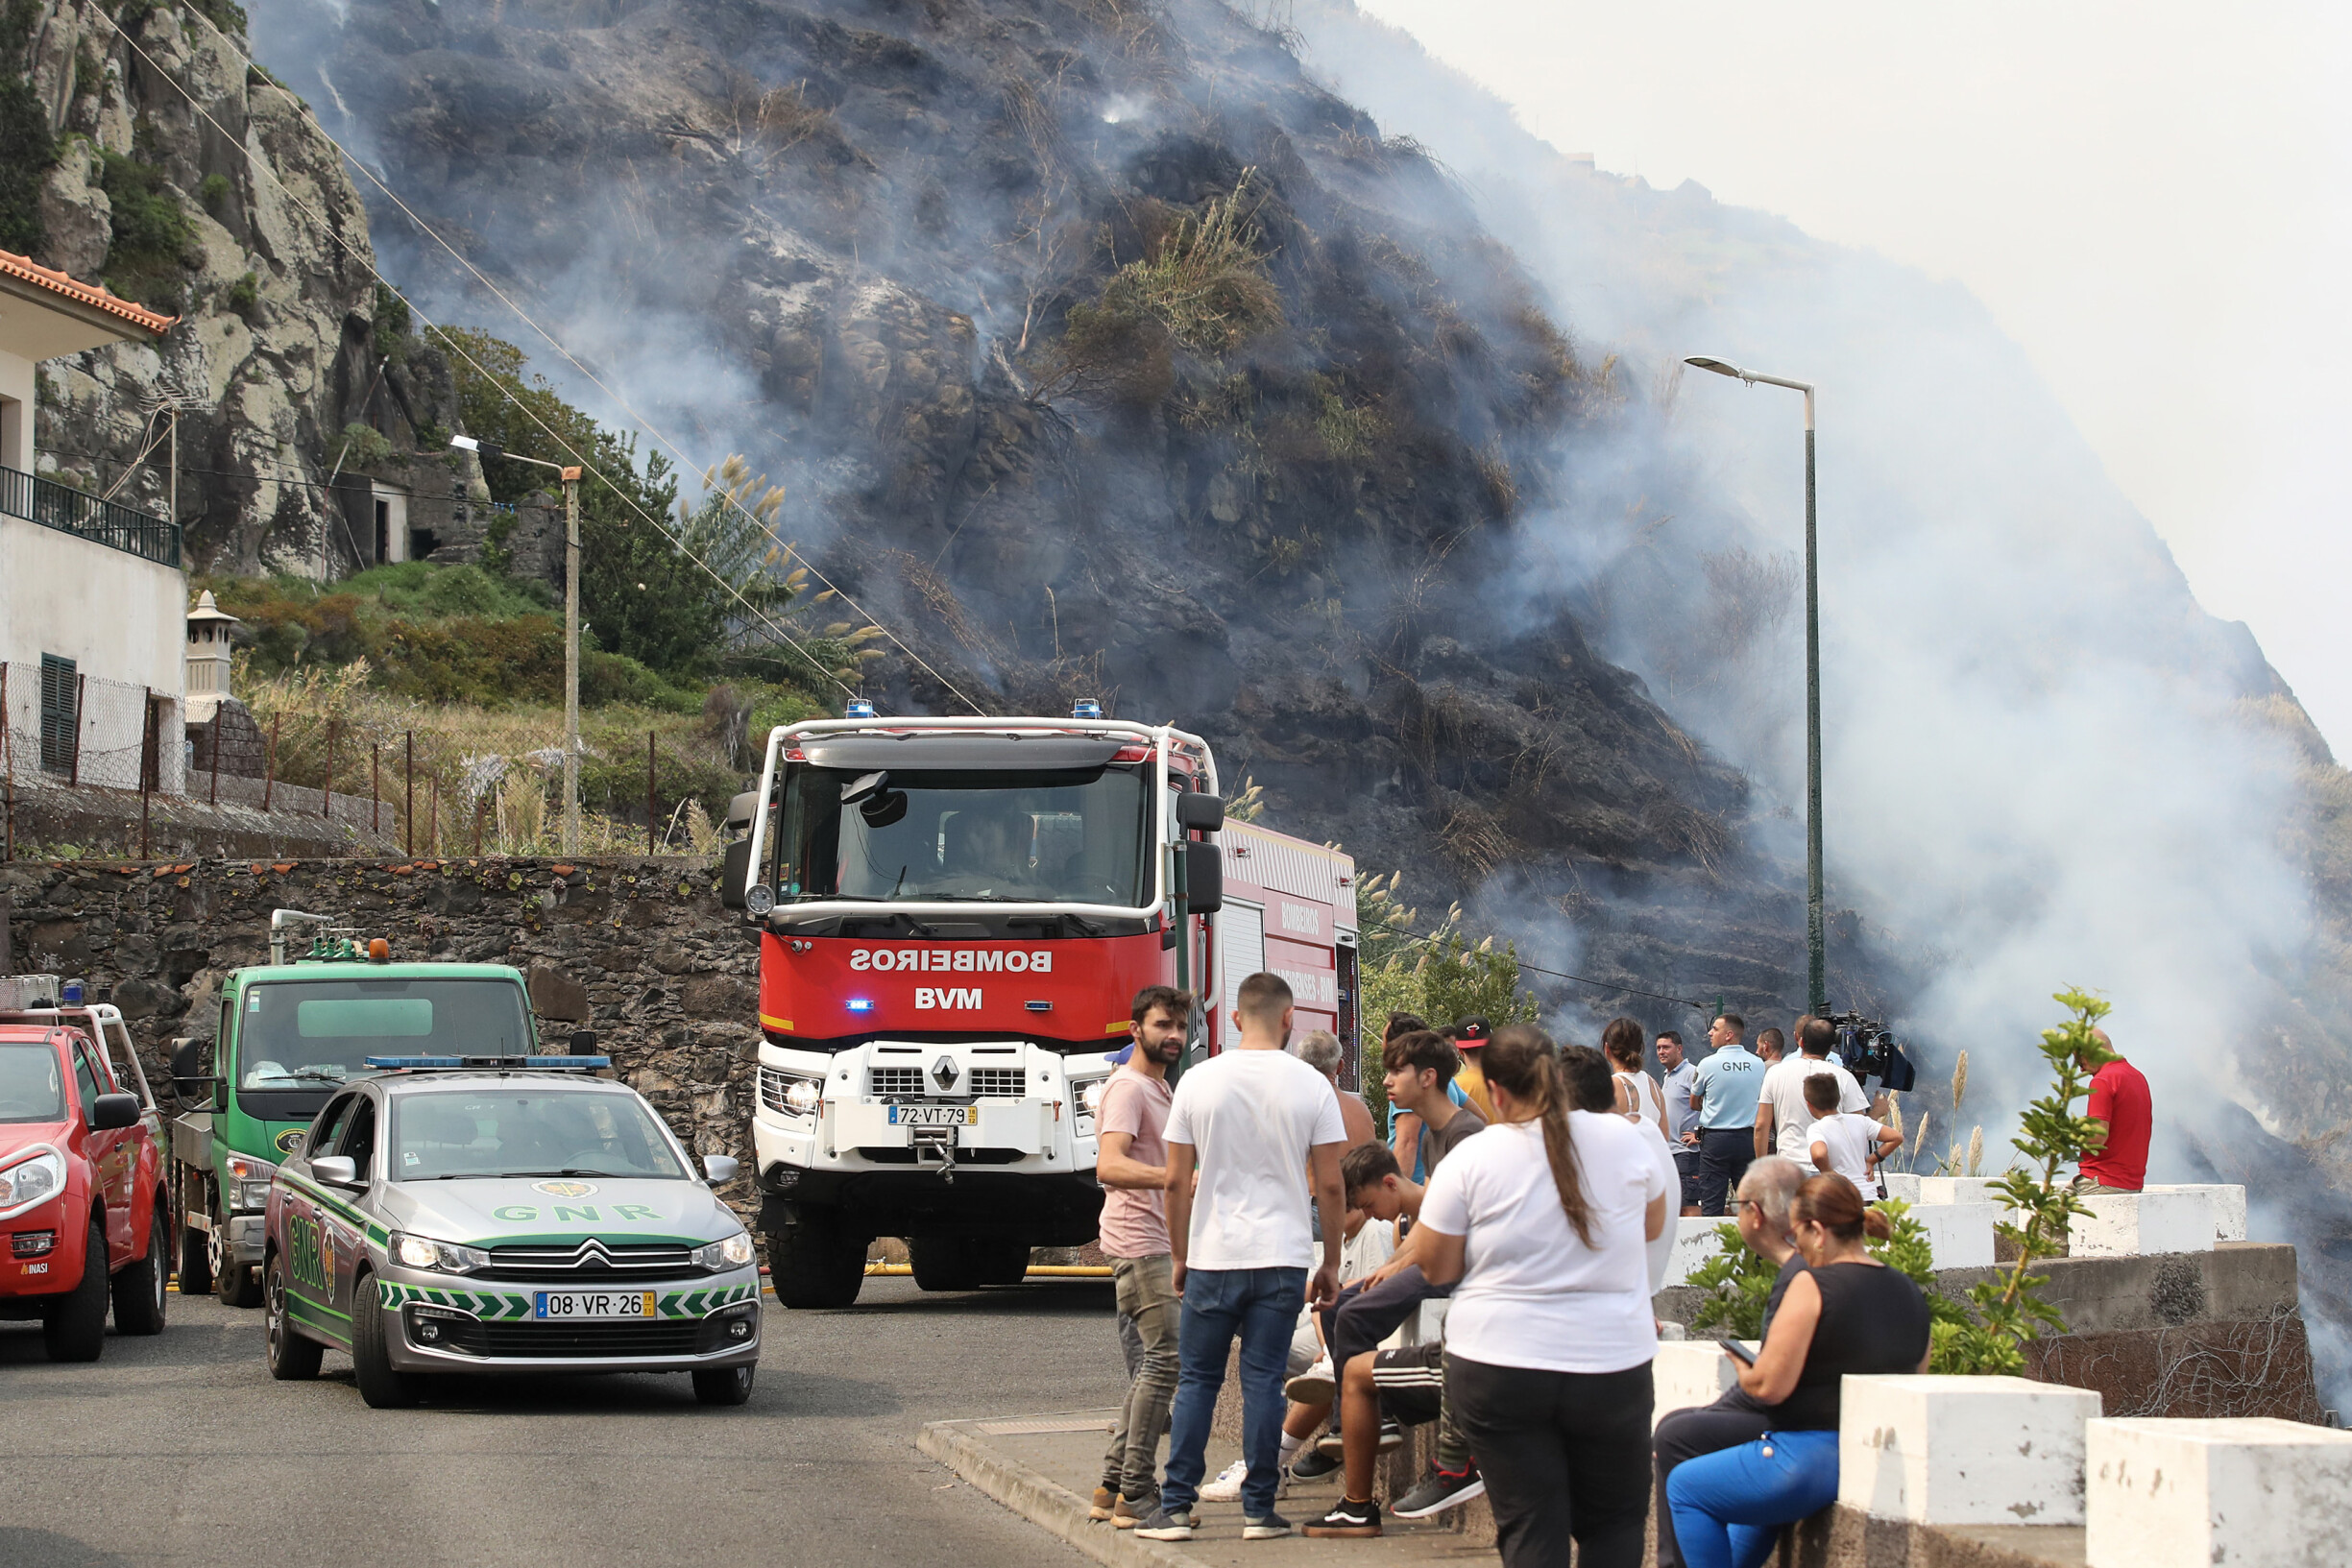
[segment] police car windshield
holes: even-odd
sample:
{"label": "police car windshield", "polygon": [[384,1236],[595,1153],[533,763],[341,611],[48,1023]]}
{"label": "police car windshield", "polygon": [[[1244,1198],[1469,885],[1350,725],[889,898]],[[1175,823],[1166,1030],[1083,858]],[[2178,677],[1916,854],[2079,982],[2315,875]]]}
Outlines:
{"label": "police car windshield", "polygon": [[364,1059],[371,1055],[504,1055],[529,1052],[531,1039],[521,988],[509,979],[384,978],[273,981],[253,985],[244,992],[237,1034],[241,1090],[283,1090],[332,1084],[369,1072]]}
{"label": "police car windshield", "polygon": [[968,771],[891,769],[884,776],[805,766],[795,771],[788,789],[778,881],[783,903],[846,898],[868,902],[1056,903],[1135,907],[1149,899],[1145,854],[1148,791],[1139,768],[1107,765],[1047,771]]}
{"label": "police car windshield", "polygon": [[472,1177],[591,1177],[689,1180],[690,1176],[645,1106],[632,1095],[471,1087],[396,1097],[389,1170],[393,1180],[416,1181]]}
{"label": "police car windshield", "polygon": [[47,1041],[0,1044],[0,1122],[35,1122],[62,1121],[65,1115],[62,1080],[57,1049]]}

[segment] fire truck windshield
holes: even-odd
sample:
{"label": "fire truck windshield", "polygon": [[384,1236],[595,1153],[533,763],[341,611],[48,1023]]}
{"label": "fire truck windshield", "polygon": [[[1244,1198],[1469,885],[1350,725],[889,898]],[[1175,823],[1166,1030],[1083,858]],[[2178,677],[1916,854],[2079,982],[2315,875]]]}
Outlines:
{"label": "fire truck windshield", "polygon": [[978,902],[1078,904],[1134,908],[1151,899],[1146,858],[1148,789],[1139,768],[1108,765],[1049,771],[963,771],[895,769],[880,775],[813,767],[795,768],[787,784],[777,883],[782,904],[846,898],[862,902]]}

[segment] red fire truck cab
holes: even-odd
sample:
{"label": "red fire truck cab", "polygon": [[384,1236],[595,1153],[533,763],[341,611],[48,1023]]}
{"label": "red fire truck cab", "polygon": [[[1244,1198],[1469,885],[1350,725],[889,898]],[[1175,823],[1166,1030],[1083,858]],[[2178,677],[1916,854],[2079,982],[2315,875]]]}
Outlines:
{"label": "red fire truck cab", "polygon": [[849,718],[784,726],[771,733],[761,784],[732,808],[723,896],[758,932],[762,1041],[753,1132],[764,1233],[778,1299],[790,1306],[839,1306],[855,1300],[874,1236],[906,1237],[919,1286],[943,1291],[1019,1281],[1033,1246],[1082,1244],[1097,1231],[1093,1099],[1126,1042],[1134,993],[1168,983],[1217,1002],[1196,1009],[1188,1062],[1219,1049],[1238,979],[1264,967],[1287,975],[1297,998],[1299,1027],[1353,1032],[1354,870],[1344,855],[1224,818],[1215,760],[1203,739],[1177,730],[1103,719],[1084,703],[1074,718],[882,718],[856,703]]}

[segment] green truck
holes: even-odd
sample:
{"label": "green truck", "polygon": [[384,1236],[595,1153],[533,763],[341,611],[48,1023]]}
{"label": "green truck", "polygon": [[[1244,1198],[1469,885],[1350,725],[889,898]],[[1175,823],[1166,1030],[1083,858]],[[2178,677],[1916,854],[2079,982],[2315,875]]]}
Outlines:
{"label": "green truck", "polygon": [[[537,1041],[525,980],[514,967],[470,963],[392,961],[382,938],[363,946],[324,917],[281,908],[271,916],[271,963],[233,971],[223,983],[215,1038],[175,1041],[170,1064],[183,1111],[172,1123],[169,1192],[180,1242],[179,1274],[182,1295],[211,1289],[225,1304],[250,1308],[261,1305],[267,1196],[279,1164],[298,1149],[314,1118],[343,1083],[371,1073],[369,1055],[497,1057],[537,1053]],[[308,930],[307,949],[289,954],[290,938]],[[572,1040],[584,1049],[594,1037],[581,1030]]]}

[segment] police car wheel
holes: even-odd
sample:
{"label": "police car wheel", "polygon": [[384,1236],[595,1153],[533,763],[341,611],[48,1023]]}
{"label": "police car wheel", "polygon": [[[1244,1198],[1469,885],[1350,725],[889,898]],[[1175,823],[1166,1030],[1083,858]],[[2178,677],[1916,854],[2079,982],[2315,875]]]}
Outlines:
{"label": "police car wheel", "polygon": [[757,1367],[749,1364],[736,1367],[694,1371],[691,1374],[695,1397],[699,1403],[708,1406],[740,1406],[748,1401],[753,1386]]}
{"label": "police car wheel", "polygon": [[84,1273],[78,1286],[46,1310],[43,1319],[44,1347],[49,1360],[62,1362],[93,1362],[99,1359],[103,1348],[109,1305],[108,1249],[105,1232],[98,1220],[92,1218],[85,1245]]}
{"label": "police car wheel", "polygon": [[394,1370],[390,1363],[386,1342],[387,1314],[376,1302],[376,1285],[372,1276],[362,1278],[354,1288],[352,1356],[356,1384],[366,1404],[376,1410],[413,1407],[419,1399],[419,1378]]}
{"label": "police car wheel", "polygon": [[320,1370],[324,1350],[323,1345],[297,1333],[289,1320],[288,1271],[282,1254],[272,1252],[265,1266],[265,1339],[267,1363],[273,1378],[283,1382],[314,1379]]}

